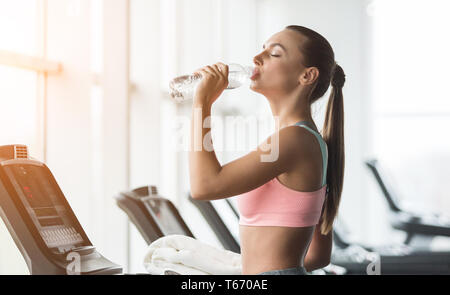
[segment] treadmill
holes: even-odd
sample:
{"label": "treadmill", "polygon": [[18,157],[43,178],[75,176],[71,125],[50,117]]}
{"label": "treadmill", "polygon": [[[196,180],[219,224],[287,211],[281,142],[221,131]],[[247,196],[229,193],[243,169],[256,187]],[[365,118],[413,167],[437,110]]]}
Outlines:
{"label": "treadmill", "polygon": [[158,195],[157,186],[143,186],[130,191],[122,192],[115,197],[117,205],[126,213],[130,220],[136,227],[148,245],[159,238],[167,235],[176,234],[184,235],[195,238],[176,208],[171,201]]}
{"label": "treadmill", "polygon": [[[172,234],[180,234],[195,238],[176,208],[171,201],[158,195],[157,187],[152,185],[137,188],[131,191],[120,193],[116,198],[117,205],[125,212],[141,234],[145,241],[149,244],[161,237]],[[240,253],[240,247],[239,245],[220,218],[214,220],[202,213],[202,214],[210,225],[224,248],[225,249],[236,253]],[[206,203],[199,206],[212,206]]]}
{"label": "treadmill", "polygon": [[332,263],[345,267],[348,271],[348,274],[367,274],[368,265],[378,261],[381,274],[396,275],[404,274],[409,275],[431,275],[450,274],[450,252],[420,250],[404,244],[396,245],[385,245],[377,247],[372,247],[358,243],[353,243],[349,241],[349,233],[342,221],[337,219],[333,228],[333,234],[334,248],[332,254]]}
{"label": "treadmill", "polygon": [[34,275],[93,274],[122,274],[122,267],[110,261],[101,255],[91,243],[48,167],[43,163],[29,157],[27,146],[17,144],[13,145],[0,146],[0,214],[14,241],[24,258],[30,273]]}
{"label": "treadmill", "polygon": [[371,173],[374,177],[382,192],[389,206],[390,212],[390,223],[393,228],[406,232],[407,236],[404,242],[407,245],[416,246],[416,248],[429,249],[430,244],[432,239],[437,236],[443,236],[450,237],[450,218],[436,214],[422,214],[407,212],[400,207],[397,195],[393,188],[389,185],[387,176],[382,172],[384,171],[376,159],[372,159],[365,162]]}
{"label": "treadmill", "polygon": [[[216,235],[220,241],[227,249],[237,253],[241,253],[240,245],[239,243],[232,234],[210,201],[196,200],[189,194],[188,198],[190,202],[194,204],[200,212]],[[237,218],[239,218],[238,214],[233,207],[230,207]],[[228,202],[230,200],[225,200]]]}

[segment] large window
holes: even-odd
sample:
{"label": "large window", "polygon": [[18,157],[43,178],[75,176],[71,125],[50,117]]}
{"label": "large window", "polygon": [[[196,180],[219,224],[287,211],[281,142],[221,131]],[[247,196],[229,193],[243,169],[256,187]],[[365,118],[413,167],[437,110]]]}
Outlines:
{"label": "large window", "polygon": [[375,53],[374,116],[374,150],[382,163],[390,172],[391,179],[403,202],[413,210],[421,210],[450,213],[450,200],[448,196],[448,190],[445,185],[450,174],[450,95],[448,89],[450,62],[450,37],[448,30],[450,23],[448,16],[450,1],[414,1],[398,0],[396,1],[374,1],[375,41]]}
{"label": "large window", "polygon": [[[24,56],[36,56],[38,48],[37,32],[39,28],[37,24],[39,19],[38,10],[38,0],[20,0],[14,1],[0,0],[0,108],[1,112],[0,119],[0,145],[19,143],[27,145],[31,148],[36,148],[39,142],[37,107],[39,74],[35,71],[14,66],[14,64],[23,66]],[[0,274],[22,274],[28,272],[24,261],[5,226],[0,219]]]}
{"label": "large window", "polygon": [[[29,145],[33,145],[37,142],[36,133],[36,111],[37,89],[37,74],[36,72],[14,67],[0,63],[0,108],[2,111],[0,118],[0,144],[22,143]],[[36,38],[37,24],[38,19],[37,14],[37,0],[24,0],[16,1],[0,0],[0,44],[0,53],[5,60],[7,55],[13,54],[36,55],[37,51],[37,42]]]}

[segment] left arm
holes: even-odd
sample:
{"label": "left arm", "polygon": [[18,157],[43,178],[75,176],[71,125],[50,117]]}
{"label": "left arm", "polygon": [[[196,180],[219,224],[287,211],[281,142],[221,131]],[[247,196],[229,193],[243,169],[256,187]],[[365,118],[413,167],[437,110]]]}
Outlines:
{"label": "left arm", "polygon": [[333,229],[328,234],[324,235],[322,234],[320,229],[323,219],[321,218],[319,222],[316,226],[314,232],[312,240],[304,260],[304,266],[308,272],[321,268],[325,267],[330,264],[331,258],[332,249],[333,241]]}

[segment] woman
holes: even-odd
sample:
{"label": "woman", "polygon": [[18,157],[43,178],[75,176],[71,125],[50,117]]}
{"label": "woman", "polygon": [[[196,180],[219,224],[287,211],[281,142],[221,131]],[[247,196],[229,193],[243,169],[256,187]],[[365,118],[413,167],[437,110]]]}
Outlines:
{"label": "woman", "polygon": [[[201,200],[212,200],[237,196],[240,215],[240,236],[242,260],[242,274],[302,274],[329,265],[332,246],[332,226],[338,210],[342,190],[344,171],[344,118],[342,88],[345,81],[345,75],[341,67],[334,61],[334,52],[327,40],[315,31],[301,26],[289,26],[274,35],[263,45],[263,51],[254,57],[255,68],[250,88],[266,97],[270,104],[274,118],[279,122],[276,132],[266,140],[270,143],[277,143],[277,157],[270,161],[260,161],[266,153],[266,143],[260,144],[256,150],[223,166],[218,162],[213,148],[203,148],[204,138],[210,136],[210,130],[201,123],[211,115],[211,106],[228,84],[228,68],[223,62],[204,67],[194,72],[201,74],[203,78],[197,87],[193,102],[193,115],[191,127],[191,148],[189,155],[191,193],[193,198]],[[325,120],[321,136],[311,116],[311,105],[325,94],[331,82],[332,88],[327,107]]]}

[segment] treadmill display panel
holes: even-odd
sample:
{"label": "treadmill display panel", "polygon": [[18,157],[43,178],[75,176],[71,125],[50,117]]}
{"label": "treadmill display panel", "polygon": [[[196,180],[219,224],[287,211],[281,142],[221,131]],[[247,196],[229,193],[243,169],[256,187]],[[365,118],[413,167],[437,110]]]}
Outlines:
{"label": "treadmill display panel", "polygon": [[168,203],[163,200],[151,199],[153,200],[146,200],[145,204],[150,211],[154,217],[164,235],[177,234],[182,234],[189,235],[181,225],[180,227],[180,223],[169,206]]}
{"label": "treadmill display panel", "polygon": [[41,236],[49,248],[58,248],[62,249],[83,243],[84,241],[81,235],[76,229],[77,227],[64,201],[65,200],[56,182],[51,174],[45,166],[40,166],[28,164],[16,164],[6,166],[5,170],[15,189],[18,195]]}

